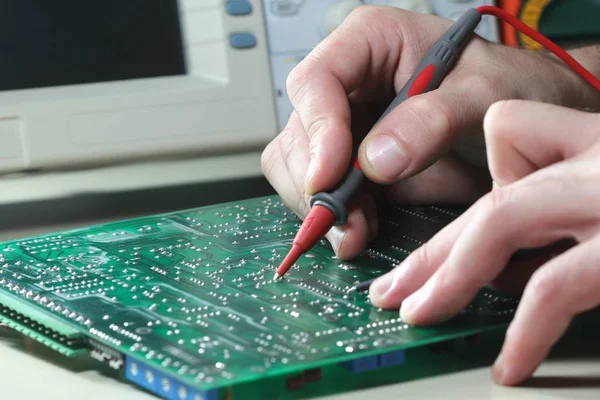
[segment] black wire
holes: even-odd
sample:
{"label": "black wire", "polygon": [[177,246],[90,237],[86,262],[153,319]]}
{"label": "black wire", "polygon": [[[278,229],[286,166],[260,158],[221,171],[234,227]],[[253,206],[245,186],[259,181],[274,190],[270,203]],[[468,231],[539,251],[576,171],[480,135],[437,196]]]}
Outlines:
{"label": "black wire", "polygon": [[361,282],[354,286],[355,291],[359,292],[368,291],[372,283],[375,279],[375,278],[369,280]]}

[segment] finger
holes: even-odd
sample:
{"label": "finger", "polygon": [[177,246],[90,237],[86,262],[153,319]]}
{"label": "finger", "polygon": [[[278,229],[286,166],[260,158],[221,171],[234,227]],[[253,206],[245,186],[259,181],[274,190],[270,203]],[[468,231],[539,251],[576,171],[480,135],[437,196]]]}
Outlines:
{"label": "finger", "polygon": [[372,196],[366,193],[360,193],[349,207],[349,213],[347,222],[342,226],[332,228],[326,236],[332,245],[335,252],[338,257],[344,260],[354,259],[376,235],[378,227],[378,222],[376,210],[376,204]]}
{"label": "finger", "polygon": [[495,103],[489,109],[484,120],[484,126],[489,166],[494,182],[501,186],[509,184],[547,166],[573,157],[590,149],[600,138],[598,130],[600,123],[600,115],[588,113],[563,107],[535,102],[512,100]]}
{"label": "finger", "polygon": [[[457,204],[471,203],[489,190],[489,176],[476,167],[470,167],[455,157],[449,156],[443,158],[426,170],[418,175],[399,182],[387,189],[380,197],[386,201],[407,203],[428,204],[452,203]],[[369,295],[372,303],[379,307],[391,309],[400,307],[403,300],[415,291],[427,281],[447,256],[455,239],[460,233],[473,213],[471,208],[441,231],[433,238],[415,251],[395,269],[374,281],[369,290]]]}
{"label": "finger", "polygon": [[493,368],[493,375],[496,382],[503,385],[515,385],[530,377],[565,331],[575,315],[589,310],[600,304],[600,240],[600,235],[571,249],[550,261],[536,272],[527,286],[515,316],[507,332],[501,353]]}
{"label": "finger", "polygon": [[396,309],[400,307],[403,301],[425,283],[435,272],[447,257],[455,240],[467,224],[475,210],[471,208],[441,230],[430,240],[414,251],[393,270],[375,280],[369,288],[369,298],[375,306],[388,309]]}
{"label": "finger", "polygon": [[303,189],[303,184],[309,160],[308,150],[309,142],[302,125],[297,114],[293,112],[285,128],[264,150],[261,157],[261,163],[263,174],[280,196],[283,203],[302,219],[308,213],[308,197]]}
{"label": "finger", "polygon": [[386,187],[379,197],[385,201],[394,203],[411,204],[471,204],[491,190],[491,180],[487,170],[470,165],[451,154],[442,158],[430,167],[419,174]]}
{"label": "finger", "polygon": [[[428,242],[416,250],[402,263],[396,268],[378,279],[371,285],[370,292],[371,301],[377,306],[384,308],[398,308],[405,299],[423,285],[444,262],[456,240],[476,211],[476,207],[472,207],[438,233]],[[476,182],[471,189],[468,184],[463,187],[460,183],[465,175],[447,175],[451,168],[443,163],[438,162],[431,169],[440,164],[438,180],[424,175],[428,170],[414,177],[396,184],[400,189],[392,190],[389,200],[420,203],[455,202],[468,199],[464,195],[472,189],[472,196],[477,196],[482,183]],[[525,257],[516,257],[512,259],[508,269],[502,272],[492,284],[495,288],[513,293],[521,292],[532,273],[553,254],[565,250],[568,246],[560,243],[547,250],[543,249]],[[461,189],[455,193],[451,188],[449,194],[440,196],[440,187],[449,182],[460,182],[457,186]],[[418,193],[412,193],[413,188]],[[426,189],[431,186],[431,190]]]}
{"label": "finger", "polygon": [[[306,184],[308,193],[329,189],[342,178],[350,162],[352,143],[350,112],[348,96],[360,88],[374,87],[383,90],[376,95],[391,94],[392,84],[404,44],[403,30],[416,30],[417,24],[414,20],[427,18],[409,13],[397,8],[369,6],[360,8],[351,13],[339,27],[316,47],[290,74],[287,81],[287,91],[293,106],[300,116],[311,143],[310,148],[313,162],[310,167]],[[433,30],[443,29],[448,22],[429,15],[429,25],[434,18],[441,22]],[[360,97],[375,96],[374,91],[360,90]],[[418,52],[420,46],[428,46],[426,35],[423,42],[416,44],[414,50]]]}
{"label": "finger", "polygon": [[559,255],[574,246],[576,243],[570,240],[560,241],[551,245],[535,249],[529,249],[515,253],[508,264],[489,286],[498,291],[516,296],[520,296],[532,276],[538,268],[546,263],[553,258]]}
{"label": "finger", "polygon": [[[478,76],[470,77],[461,77],[459,73],[454,79],[447,78],[442,86],[436,90],[412,97],[399,105],[374,127],[361,144],[359,151],[359,161],[362,169],[369,178],[377,183],[388,184],[413,176],[429,167],[431,162],[447,152],[454,141],[467,131],[474,130],[482,120],[488,105],[494,102],[499,93],[486,80]],[[484,87],[479,89],[474,93],[476,86]]]}
{"label": "finger", "polygon": [[[262,163],[263,172],[268,180],[280,195],[283,202],[302,219],[307,215],[309,207],[308,196],[303,188],[306,170],[309,161],[308,150],[308,139],[297,114],[293,112],[283,132],[264,150]],[[357,196],[356,200],[349,210],[348,222],[342,227],[334,227],[326,236],[337,256],[343,259],[349,259],[355,257],[374,236],[377,229],[377,217],[374,199],[367,193]]]}
{"label": "finger", "polygon": [[585,182],[585,178],[579,178],[565,167],[559,179],[545,170],[539,175],[548,177],[536,179],[533,175],[512,185],[497,189],[487,195],[474,206],[477,210],[454,244],[447,258],[427,283],[407,299],[402,306],[401,316],[408,323],[419,325],[437,323],[455,315],[468,304],[481,288],[496,278],[508,262],[513,253],[520,248],[533,248],[547,245],[575,234],[574,240],[582,241],[590,234],[589,225],[596,211],[590,204],[596,204],[600,197],[600,189],[588,189],[597,177],[593,177],[590,182]]}

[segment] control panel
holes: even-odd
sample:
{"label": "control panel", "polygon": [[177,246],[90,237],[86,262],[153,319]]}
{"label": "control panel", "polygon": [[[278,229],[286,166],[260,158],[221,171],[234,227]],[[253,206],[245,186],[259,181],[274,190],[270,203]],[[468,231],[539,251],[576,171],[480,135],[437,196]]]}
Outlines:
{"label": "control panel", "polygon": [[[262,0],[265,16],[266,29],[277,112],[277,123],[280,130],[284,127],[292,111],[292,107],[285,89],[287,76],[300,61],[321,41],[330,33],[356,8],[362,5],[384,5],[397,7],[419,13],[433,14],[449,19],[456,20],[465,10],[483,5],[495,5],[495,1],[481,0]],[[500,37],[496,19],[485,16],[475,32],[489,41],[500,42]]]}

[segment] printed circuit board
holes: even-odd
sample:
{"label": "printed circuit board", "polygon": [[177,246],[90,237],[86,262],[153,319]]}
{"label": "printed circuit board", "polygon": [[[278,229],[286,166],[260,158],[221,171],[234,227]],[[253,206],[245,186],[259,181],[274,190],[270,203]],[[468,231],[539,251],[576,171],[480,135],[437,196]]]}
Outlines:
{"label": "printed circuit board", "polygon": [[507,327],[518,301],[486,289],[461,315],[441,326],[426,328],[409,327],[400,318],[397,310],[382,310],[372,306],[364,293],[348,294],[348,289],[360,281],[367,280],[388,271],[462,212],[460,208],[381,206],[378,239],[352,262],[339,260],[325,241],[303,256],[281,281],[272,281],[274,271],[289,248],[301,221],[279,201],[278,196],[273,196],[134,219],[2,243],[0,247],[0,321],[70,357],[84,351],[122,372],[124,378],[159,396],[170,399],[216,399],[231,395],[231,388],[249,382],[301,374],[334,365],[354,373],[404,363],[404,350]]}

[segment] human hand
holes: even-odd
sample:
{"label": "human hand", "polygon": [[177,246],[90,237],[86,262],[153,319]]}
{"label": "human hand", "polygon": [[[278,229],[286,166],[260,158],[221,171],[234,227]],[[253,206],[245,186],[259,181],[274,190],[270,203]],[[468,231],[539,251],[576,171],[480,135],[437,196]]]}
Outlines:
{"label": "human hand", "polygon": [[[357,255],[378,231],[374,194],[386,201],[407,203],[448,202],[470,203],[489,191],[491,183],[487,168],[475,168],[473,164],[485,167],[485,152],[481,127],[486,110],[494,101],[511,98],[533,99],[575,107],[589,99],[590,88],[562,64],[547,56],[500,46],[475,37],[464,49],[455,66],[437,90],[411,98],[399,106],[376,127],[360,147],[359,158],[362,169],[370,180],[379,184],[376,192],[362,193],[351,206],[348,221],[344,226],[334,228],[326,235],[340,259],[350,259]],[[410,13],[399,8],[366,6],[352,13],[343,24],[321,43],[290,73],[287,89],[295,110],[283,132],[266,147],[262,159],[263,173],[287,205],[302,219],[307,213],[309,196],[317,192],[332,189],[343,176],[351,161],[353,145],[359,143],[407,80],[430,47],[450,26],[452,22],[435,16]]]}
{"label": "human hand", "polygon": [[469,303],[483,286],[519,272],[506,267],[512,254],[519,249],[543,247],[564,239],[574,241],[574,245],[558,255],[554,254],[534,270],[530,269],[522,299],[507,333],[501,353],[493,369],[494,379],[500,384],[511,385],[520,383],[532,374],[565,331],[575,315],[600,305],[600,166],[600,115],[545,104],[519,101],[495,103],[486,115],[484,126],[491,174],[494,181],[494,189],[478,201],[462,215],[408,257],[394,270],[373,282],[370,288],[370,298],[374,305],[385,308],[400,308],[401,319],[410,324],[425,325],[438,323],[455,315]]}

